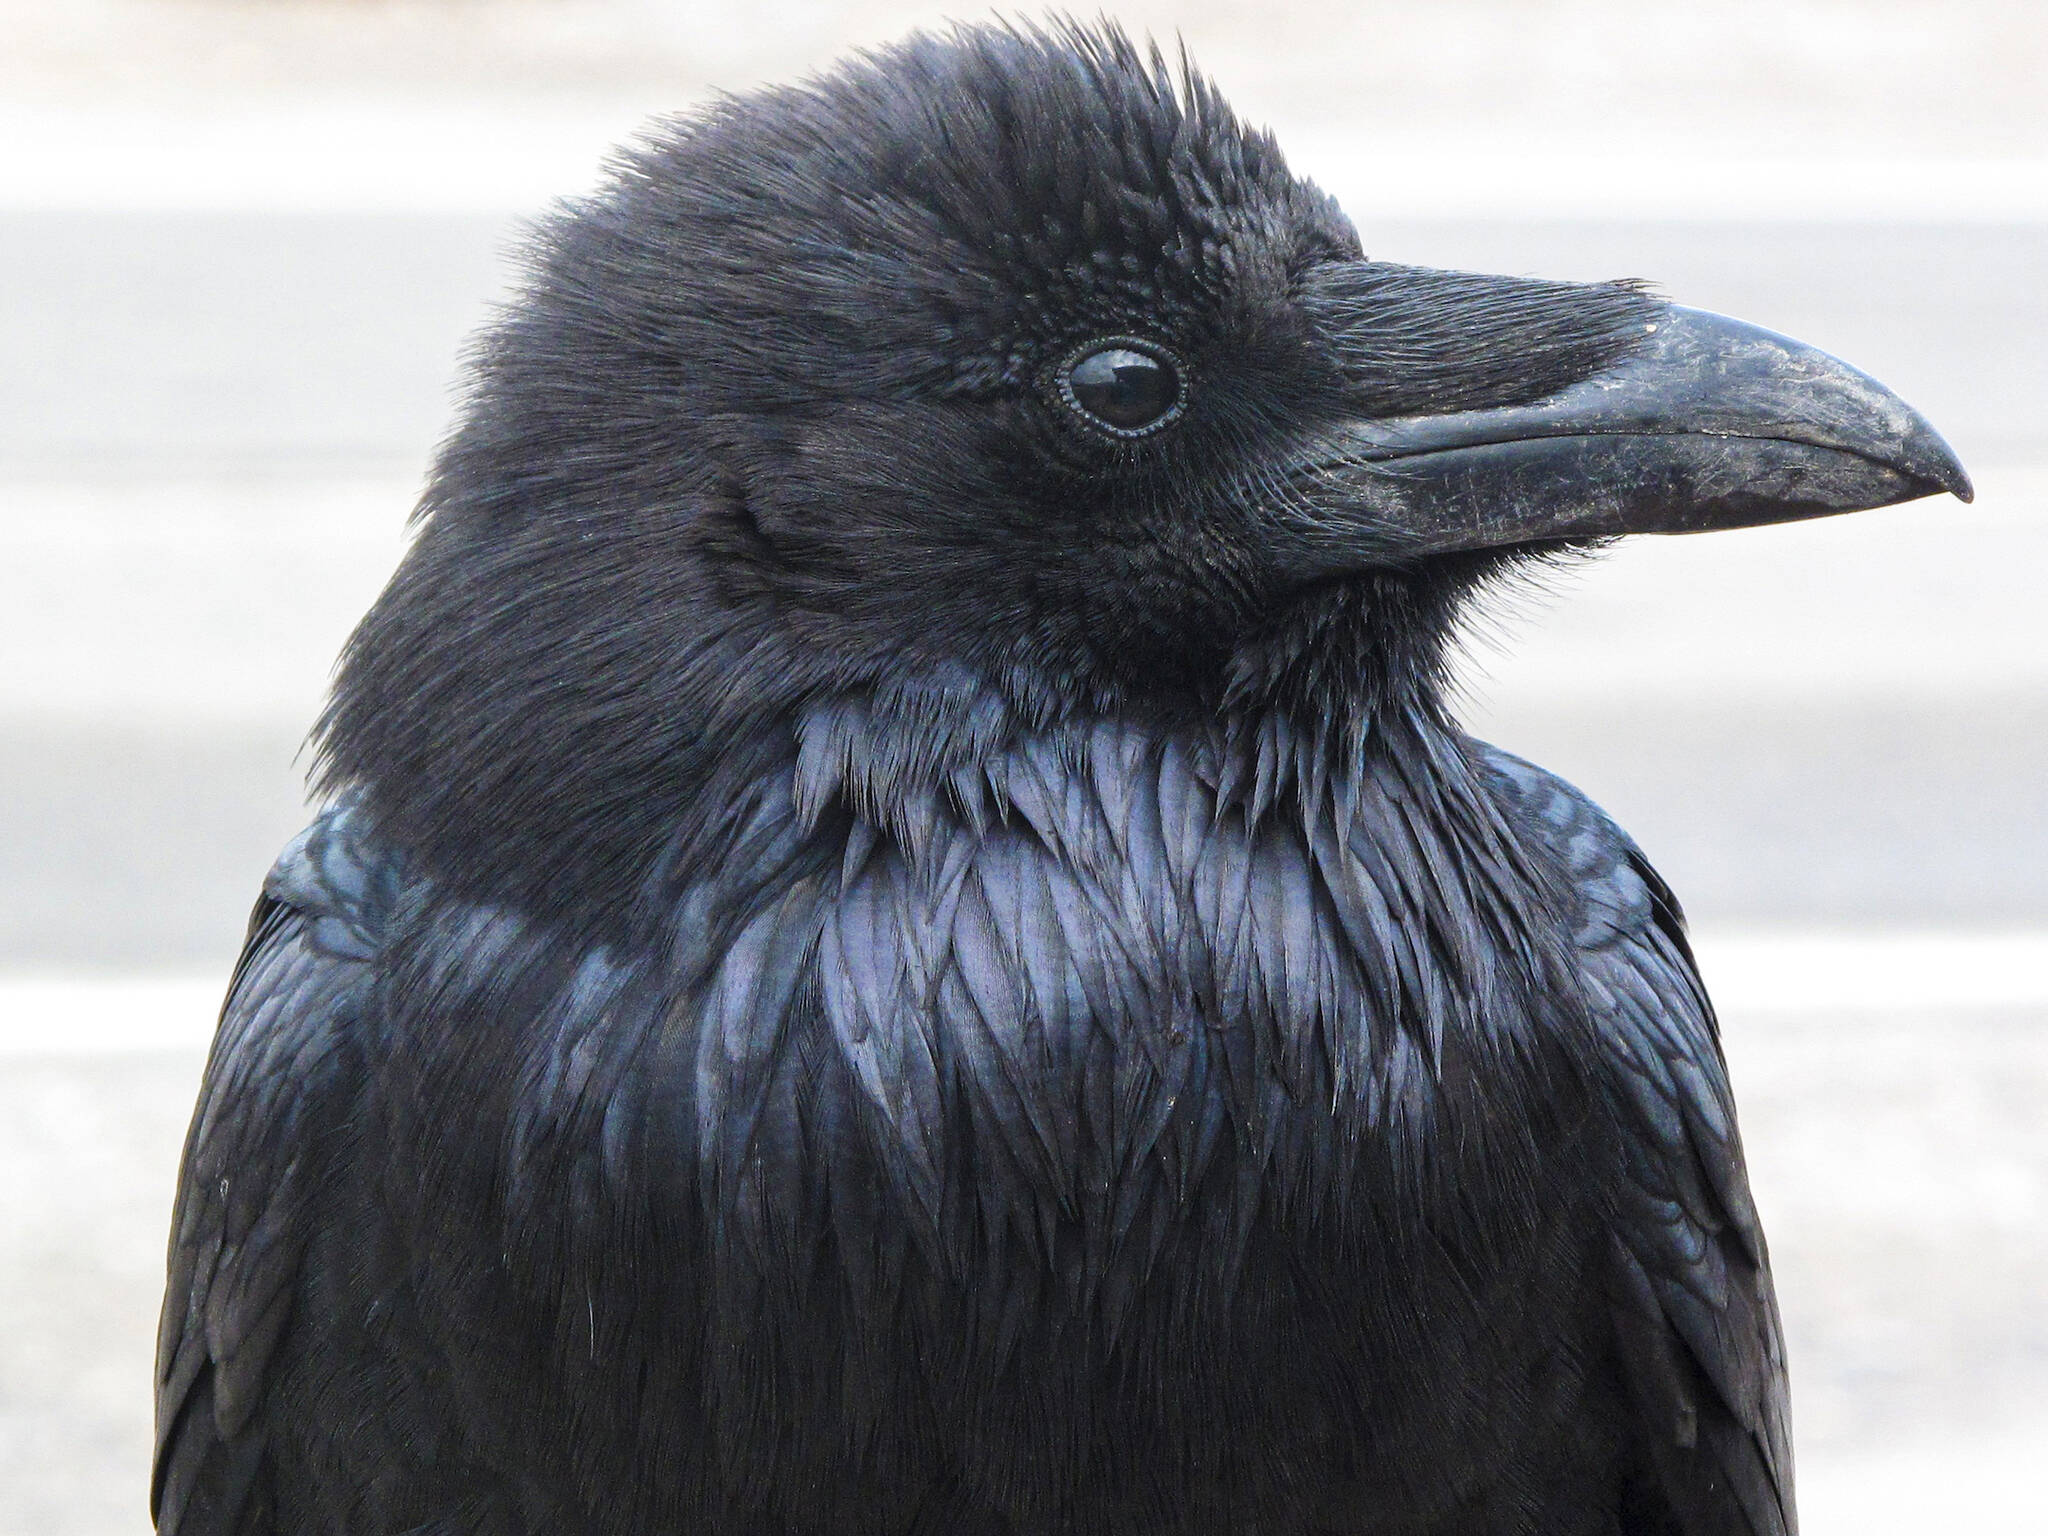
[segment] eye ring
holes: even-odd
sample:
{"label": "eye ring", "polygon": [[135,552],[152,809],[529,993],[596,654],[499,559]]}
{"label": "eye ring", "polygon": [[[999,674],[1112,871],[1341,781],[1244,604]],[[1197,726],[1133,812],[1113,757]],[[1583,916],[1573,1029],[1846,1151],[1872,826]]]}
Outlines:
{"label": "eye ring", "polygon": [[[1118,439],[1133,440],[1153,435],[1177,420],[1184,411],[1188,395],[1187,370],[1173,354],[1159,344],[1143,337],[1115,335],[1091,338],[1064,353],[1054,374],[1057,393],[1068,409],[1092,430]],[[1085,365],[1099,360],[1098,377],[1076,377]]]}

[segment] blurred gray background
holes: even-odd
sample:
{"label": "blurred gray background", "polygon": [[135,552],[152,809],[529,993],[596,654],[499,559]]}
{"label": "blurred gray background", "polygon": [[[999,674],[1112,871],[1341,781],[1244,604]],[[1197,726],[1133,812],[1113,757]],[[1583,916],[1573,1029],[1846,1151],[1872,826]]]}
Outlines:
{"label": "blurred gray background", "polygon": [[[1637,834],[1689,904],[1725,1028],[1788,1321],[1806,1532],[2048,1531],[2039,1471],[2048,1457],[2048,644],[2048,9],[2012,0],[1631,4],[1624,0],[1318,0],[1258,7],[1142,0],[1110,11],[1187,44],[1208,71],[1354,214],[1375,256],[1577,278],[1627,275],[1831,348],[1893,385],[1945,429],[1978,479],[1978,503],[1932,502],[1813,525],[1633,545],[1505,603],[1474,638],[1465,694],[1476,729],[1577,779]],[[698,5],[645,0],[81,0],[59,7],[0,2],[0,1536],[145,1531],[150,1350],[175,1160],[216,1000],[262,870],[303,818],[301,744],[336,649],[404,546],[406,516],[450,403],[462,340],[504,290],[522,218],[592,182],[605,149],[649,115],[806,70],[949,12],[887,3]]]}

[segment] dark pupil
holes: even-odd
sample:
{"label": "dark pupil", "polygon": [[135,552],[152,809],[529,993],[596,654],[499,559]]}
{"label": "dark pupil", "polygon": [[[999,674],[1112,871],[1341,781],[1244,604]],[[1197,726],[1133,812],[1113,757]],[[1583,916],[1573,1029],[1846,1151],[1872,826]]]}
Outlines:
{"label": "dark pupil", "polygon": [[1107,348],[1084,357],[1071,368],[1068,380],[1075,402],[1090,415],[1118,430],[1137,430],[1155,423],[1175,406],[1179,389],[1173,368],[1160,359],[1128,348]]}

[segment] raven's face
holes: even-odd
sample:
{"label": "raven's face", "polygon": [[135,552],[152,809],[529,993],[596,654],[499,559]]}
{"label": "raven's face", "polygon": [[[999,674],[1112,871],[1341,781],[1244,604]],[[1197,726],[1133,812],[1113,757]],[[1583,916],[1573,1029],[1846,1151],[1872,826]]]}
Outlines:
{"label": "raven's face", "polygon": [[543,243],[534,288],[486,353],[477,408],[449,452],[434,499],[605,540],[608,518],[637,533],[671,513],[669,558],[698,562],[708,610],[876,669],[943,663],[1070,697],[1223,677],[1260,638],[1341,591],[1464,586],[1522,552],[1619,533],[1735,526],[1884,504],[1968,484],[1933,430],[1878,385],[1822,354],[1736,323],[1668,306],[1631,285],[1581,285],[1431,271],[1367,260],[1348,220],[1198,81],[1175,77],[1114,34],[976,29],[879,53],[807,87],[734,99],[629,153],[608,190],[563,217]]}

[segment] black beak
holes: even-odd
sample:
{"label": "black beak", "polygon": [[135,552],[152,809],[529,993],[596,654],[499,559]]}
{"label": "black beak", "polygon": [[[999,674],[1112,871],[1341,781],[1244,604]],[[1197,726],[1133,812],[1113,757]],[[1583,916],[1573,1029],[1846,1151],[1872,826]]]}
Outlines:
{"label": "black beak", "polygon": [[1687,533],[1798,520],[1885,506],[1947,491],[1968,502],[1972,485],[1952,450],[1927,421],[1884,386],[1826,353],[1759,328],[1701,311],[1665,305],[1644,320],[1645,340],[1623,360],[1533,405],[1353,422],[1296,464],[1290,477],[1304,504],[1283,537],[1309,574],[1326,574],[1370,560],[1535,542],[1585,540],[1632,533]]}

